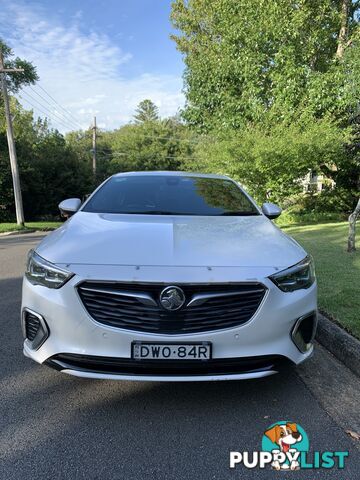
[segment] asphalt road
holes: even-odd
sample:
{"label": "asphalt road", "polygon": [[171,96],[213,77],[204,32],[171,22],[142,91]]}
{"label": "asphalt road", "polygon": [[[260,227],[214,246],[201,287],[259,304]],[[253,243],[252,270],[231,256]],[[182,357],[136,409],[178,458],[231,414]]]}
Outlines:
{"label": "asphalt road", "polygon": [[[0,237],[0,303],[1,307],[0,328],[0,478],[5,480],[18,479],[102,479],[167,479],[232,479],[255,478],[270,480],[274,478],[318,479],[360,479],[360,457],[357,445],[343,430],[347,420],[347,408],[337,417],[337,405],[330,400],[336,396],[344,406],[347,398],[341,398],[343,391],[336,392],[338,386],[330,387],[329,357],[327,353],[317,354],[304,370],[253,381],[233,382],[167,384],[163,383],[94,381],[67,376],[36,364],[22,355],[22,338],[19,320],[22,272],[24,268],[26,252],[42,238],[39,234]],[[229,451],[251,451],[260,449],[262,435],[269,425],[279,420],[289,420],[299,423],[309,435],[311,451],[335,451],[346,450],[350,452],[345,470],[304,470],[286,473],[269,470],[248,470],[240,466],[234,470],[229,470]],[[359,408],[354,399],[358,391],[348,371],[338,363],[336,375],[340,377],[354,408]],[[359,411],[352,410],[353,419],[360,418]]]}

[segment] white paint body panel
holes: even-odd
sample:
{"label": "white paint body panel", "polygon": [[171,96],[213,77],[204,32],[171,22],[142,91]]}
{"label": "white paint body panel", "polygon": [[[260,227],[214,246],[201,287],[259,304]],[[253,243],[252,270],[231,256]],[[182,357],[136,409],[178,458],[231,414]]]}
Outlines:
{"label": "white paint body panel", "polygon": [[283,269],[300,261],[306,256],[306,252],[292,239],[286,235],[268,219],[263,215],[244,217],[165,216],[157,215],[111,214],[91,213],[79,211],[61,227],[46,237],[37,248],[37,253],[52,263],[59,264],[131,265],[150,266],[175,266],[252,267],[275,267]]}
{"label": "white paint body panel", "polygon": [[[177,342],[206,341],[212,343],[213,358],[249,357],[267,355],[283,355],[296,364],[306,359],[313,350],[301,354],[291,339],[290,333],[297,319],[317,309],[316,282],[309,289],[286,293],[280,291],[268,277],[275,272],[296,264],[306,256],[306,252],[292,239],[288,237],[263,215],[247,217],[215,217],[99,214],[79,211],[61,227],[46,237],[36,249],[37,253],[50,262],[63,266],[76,274],[64,286],[57,290],[33,285],[25,278],[23,284],[22,308],[27,307],[44,316],[50,330],[50,336],[37,351],[31,350],[25,340],[24,353],[40,364],[57,353],[69,353],[100,356],[130,358],[132,341]],[[233,328],[203,333],[179,335],[164,335],[129,331],[103,325],[92,319],[83,306],[77,293],[76,286],[84,280],[163,283],[167,285],[186,283],[261,282],[268,290],[257,312],[246,324]],[[81,377],[165,381],[235,379],[264,376],[262,371],[252,374],[185,377],[173,376],[128,376],[67,371]]]}

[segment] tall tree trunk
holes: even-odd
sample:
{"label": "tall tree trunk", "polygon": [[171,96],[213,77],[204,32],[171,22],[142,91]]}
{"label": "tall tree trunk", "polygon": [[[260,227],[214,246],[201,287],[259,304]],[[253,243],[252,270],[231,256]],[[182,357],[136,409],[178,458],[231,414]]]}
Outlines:
{"label": "tall tree trunk", "polygon": [[342,0],[340,18],[341,26],[340,24],[340,29],[338,37],[338,42],[336,54],[336,58],[341,59],[343,56],[347,39],[348,33],[348,26],[349,14],[350,0]]}
{"label": "tall tree trunk", "polygon": [[356,207],[354,211],[349,217],[349,226],[348,247],[348,252],[353,252],[356,250],[355,243],[355,237],[356,223],[357,219],[360,214],[360,198],[359,200]]}

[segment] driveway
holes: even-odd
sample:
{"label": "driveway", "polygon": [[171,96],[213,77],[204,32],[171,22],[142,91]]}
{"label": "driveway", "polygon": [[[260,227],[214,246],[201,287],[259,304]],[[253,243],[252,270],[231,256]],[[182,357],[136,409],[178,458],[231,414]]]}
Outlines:
{"label": "driveway", "polygon": [[[68,376],[36,364],[22,355],[22,338],[19,319],[21,290],[21,276],[24,269],[26,252],[42,238],[40,234],[0,237],[0,298],[1,312],[0,323],[2,346],[0,350],[0,478],[5,480],[18,479],[88,479],[157,479],[227,479],[256,478],[268,480],[293,476],[297,479],[359,479],[360,457],[357,444],[343,431],[360,417],[355,397],[359,391],[357,381],[348,370],[319,348],[314,358],[298,371],[257,380],[238,382],[196,383],[175,383],[117,382],[81,379]],[[304,470],[287,474],[270,470],[247,470],[241,466],[234,470],[229,470],[229,451],[260,450],[262,435],[269,425],[279,420],[288,420],[299,423],[309,435],[311,451],[350,451],[345,470]],[[341,397],[348,387],[347,393],[340,403],[344,408],[336,408],[336,396]],[[334,372],[341,383],[333,382]]]}

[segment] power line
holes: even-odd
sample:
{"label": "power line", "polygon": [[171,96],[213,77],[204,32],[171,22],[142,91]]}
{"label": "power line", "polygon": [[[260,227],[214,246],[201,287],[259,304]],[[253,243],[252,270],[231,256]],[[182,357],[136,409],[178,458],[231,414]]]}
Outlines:
{"label": "power line", "polygon": [[37,84],[37,85],[49,98],[53,100],[53,102],[59,106],[62,109],[71,117],[77,122],[76,118],[74,117],[72,113],[65,108],[56,101],[40,84]]}
{"label": "power line", "polygon": [[198,144],[198,140],[192,139],[184,139],[184,138],[169,136],[171,137],[165,136],[156,136],[137,133],[137,136],[140,136],[145,138],[156,139],[173,140],[181,142],[192,143],[196,144],[197,142]]}
{"label": "power line", "polygon": [[28,97],[38,104],[44,109],[48,111],[51,115],[55,115],[58,119],[64,123],[68,124],[69,127],[70,125],[72,129],[76,129],[78,128],[74,123],[70,123],[70,120],[66,119],[65,119],[56,112],[55,111],[51,111],[46,105],[44,105],[38,100],[29,93],[27,92],[22,91],[22,94],[25,95],[25,100],[27,100],[26,96],[27,97]]}
{"label": "power line", "polygon": [[[53,121],[61,124],[67,128],[69,128],[74,129],[73,125],[67,122],[61,117],[57,117],[53,118],[52,116],[57,114],[49,109],[31,95],[25,92],[22,92],[22,95],[18,94],[19,97],[30,105],[37,110],[38,110]],[[30,97],[37,105],[35,105],[26,97]],[[39,104],[42,108],[38,107]]]}
{"label": "power line", "polygon": [[[51,105],[49,101],[44,98],[44,97],[31,87],[29,87],[31,90],[43,100],[51,107],[53,107],[53,105]],[[73,121],[73,120],[69,118],[64,116],[64,114],[60,113],[59,113],[65,120],[70,122],[72,124],[77,126],[78,124]]]}
{"label": "power line", "polygon": [[184,156],[178,155],[180,156],[167,156],[162,158],[171,159],[192,159],[192,160],[196,157]]}
{"label": "power line", "polygon": [[[178,137],[168,136],[160,136],[148,135],[136,132],[136,136],[156,140],[160,139],[161,140],[172,140],[180,142],[189,143],[197,144],[199,141],[199,139],[186,139]],[[115,130],[108,132],[110,135],[117,131]],[[216,139],[213,137],[207,137],[206,138],[214,140]],[[124,125],[128,127],[128,124]],[[121,138],[121,135],[118,136]]]}
{"label": "power line", "polygon": [[[60,113],[64,118],[78,127],[80,127],[81,130],[83,128],[77,120],[72,120],[72,116],[69,115],[67,118],[64,114]],[[30,85],[29,87],[30,89],[43,100],[49,105],[52,106],[48,100],[34,89]],[[56,105],[60,106],[62,109],[61,105],[59,105],[56,101]]]}
{"label": "power line", "polygon": [[[61,117],[54,117],[52,116],[57,114],[55,113],[50,110],[40,102],[30,95],[28,93],[22,92],[22,95],[18,94],[19,97],[30,105],[35,109],[41,112],[42,113],[48,118],[55,122],[59,123],[67,129],[73,130],[74,126],[66,121]],[[35,105],[26,97],[28,96],[38,105]],[[39,104],[42,108],[38,107]],[[26,96],[21,96],[24,95]]]}
{"label": "power line", "polygon": [[[185,160],[187,159],[192,160],[195,158],[190,156],[175,155],[169,156],[170,155],[166,156],[160,156],[158,157],[154,156],[150,157],[154,160],[171,159],[178,159]],[[121,152],[115,152],[117,151],[109,153],[100,152],[100,155],[104,157],[123,157],[128,155],[127,153]]]}
{"label": "power line", "polygon": [[45,117],[51,120],[56,123],[56,122],[60,124],[66,128],[67,130],[69,127],[69,126],[57,119],[54,120],[50,115],[37,106],[31,103],[28,99],[24,98],[19,94],[18,95],[20,99],[24,100],[35,109],[39,111],[45,115]]}

